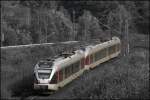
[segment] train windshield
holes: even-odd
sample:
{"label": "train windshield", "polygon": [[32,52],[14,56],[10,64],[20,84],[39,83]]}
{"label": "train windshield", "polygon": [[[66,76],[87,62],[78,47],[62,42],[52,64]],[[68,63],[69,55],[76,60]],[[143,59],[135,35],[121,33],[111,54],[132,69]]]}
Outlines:
{"label": "train windshield", "polygon": [[41,79],[48,79],[49,78],[51,74],[51,70],[42,70],[44,69],[38,71],[38,77]]}
{"label": "train windshield", "polygon": [[39,78],[42,79],[48,79],[50,76],[50,74],[48,73],[38,73]]}
{"label": "train windshield", "polygon": [[51,68],[53,64],[53,62],[48,62],[44,61],[46,62],[40,62],[39,65],[40,68]]}

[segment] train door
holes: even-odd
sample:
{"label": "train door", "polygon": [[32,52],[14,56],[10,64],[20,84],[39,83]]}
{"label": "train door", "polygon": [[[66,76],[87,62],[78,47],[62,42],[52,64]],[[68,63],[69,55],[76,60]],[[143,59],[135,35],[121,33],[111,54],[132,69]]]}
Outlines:
{"label": "train door", "polygon": [[82,58],[81,61],[81,69],[84,68],[84,58]]}
{"label": "train door", "polygon": [[95,55],[91,54],[90,57],[90,63],[93,63],[94,59],[93,60],[94,57],[93,56]]}
{"label": "train door", "polygon": [[57,81],[59,82],[63,80],[63,70],[61,70],[57,72]]}
{"label": "train door", "polygon": [[85,65],[89,65],[90,63],[90,56],[88,55],[85,60]]}

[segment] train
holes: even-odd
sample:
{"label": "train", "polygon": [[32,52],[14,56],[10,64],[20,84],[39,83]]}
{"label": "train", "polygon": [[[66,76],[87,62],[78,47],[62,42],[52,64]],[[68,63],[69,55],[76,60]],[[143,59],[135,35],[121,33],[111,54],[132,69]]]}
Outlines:
{"label": "train", "polygon": [[78,49],[71,52],[64,52],[59,55],[55,56],[51,58],[41,60],[38,62],[36,64],[34,68],[34,90],[48,90],[54,91],[58,90],[63,87],[70,82],[81,75],[84,71],[92,69],[104,62],[108,61],[108,60],[116,57],[120,54],[121,50],[121,42],[119,38],[117,37],[112,37],[112,39],[108,41],[103,42],[95,45],[90,45],[83,48]]}

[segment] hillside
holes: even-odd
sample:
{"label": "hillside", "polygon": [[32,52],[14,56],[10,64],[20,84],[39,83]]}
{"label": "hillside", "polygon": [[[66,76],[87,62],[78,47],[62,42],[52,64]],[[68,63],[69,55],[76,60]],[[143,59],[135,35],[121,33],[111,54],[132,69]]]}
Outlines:
{"label": "hillside", "polygon": [[[1,1],[1,99],[14,99],[18,100],[23,99],[35,100],[40,99],[74,99],[72,98],[81,99],[149,99],[149,1],[84,1],[75,0],[71,1],[46,1],[34,0],[30,1],[26,0],[8,1]],[[113,36],[117,36],[121,39],[121,43],[122,50],[120,56],[105,63],[101,64],[94,69],[86,72],[81,76],[73,81],[69,84],[52,95],[44,95],[38,94],[33,91],[33,75],[34,65],[41,59],[53,56],[65,50],[77,49],[82,46],[99,43],[100,41],[109,40]]]}
{"label": "hillside", "polygon": [[149,97],[149,39],[150,38],[145,35],[141,35],[133,34],[136,35],[136,38],[131,38],[130,43],[134,43],[135,44],[131,45],[130,52],[129,56],[125,56],[121,55],[120,56],[98,66],[94,69],[86,72],[83,75],[76,79],[68,85],[55,93],[51,95],[45,95],[47,96],[42,95],[32,94],[24,94],[30,96],[28,97],[23,96],[22,98],[31,99],[31,98],[35,100],[38,99],[42,99],[40,100],[47,99],[148,99]]}
{"label": "hillside", "polygon": [[123,56],[123,53],[118,57],[100,65],[94,69],[88,72],[86,72],[81,76],[59,91],[54,94],[50,95],[42,96],[35,94],[32,87],[33,77],[33,70],[34,66],[38,60],[55,55],[61,51],[69,48],[70,50],[73,46],[78,49],[80,45],[86,45],[90,42],[84,43],[86,42],[76,42],[64,44],[63,43],[46,45],[42,45],[32,47],[32,46],[25,47],[19,48],[9,48],[1,50],[1,87],[1,94],[3,98],[13,98],[17,99],[21,98],[28,99],[32,98],[39,99],[62,98],[66,99],[67,98],[94,98],[94,99],[98,98],[102,99],[107,98],[149,98],[149,38],[145,35],[136,34],[132,34],[132,38],[130,38],[130,54],[127,56]]}
{"label": "hillside", "polygon": [[[12,95],[16,95],[16,93],[21,93],[26,89],[32,88],[33,76],[33,72],[35,64],[41,59],[43,59],[49,57],[54,56],[59,53],[68,48],[70,49],[70,46],[74,45],[74,46],[78,45],[77,46],[81,43],[72,42],[68,42],[70,43],[63,43],[45,44],[37,45],[33,46],[33,45],[21,47],[15,47],[1,48],[1,88],[1,93],[2,97],[11,97]],[[25,82],[27,84],[22,84]]]}
{"label": "hillside", "polygon": [[111,1],[66,1],[25,1],[18,0],[16,1],[1,1],[1,46],[17,45],[41,43],[69,41],[79,40],[81,41],[98,38],[102,38],[101,39],[110,37],[114,35],[119,36],[117,35],[122,35],[123,39],[126,32],[131,33],[138,33],[149,34],[149,1]]}

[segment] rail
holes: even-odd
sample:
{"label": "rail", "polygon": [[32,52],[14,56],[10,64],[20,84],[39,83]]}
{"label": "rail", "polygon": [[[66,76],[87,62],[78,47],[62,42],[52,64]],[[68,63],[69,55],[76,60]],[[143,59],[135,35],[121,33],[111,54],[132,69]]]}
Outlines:
{"label": "rail", "polygon": [[[51,45],[56,43],[42,43],[40,44],[34,44],[22,45],[10,46],[6,46],[0,47],[0,49],[13,48],[27,47],[37,46],[44,45]],[[64,42],[59,42],[62,44],[75,43],[79,41],[66,41]]]}

